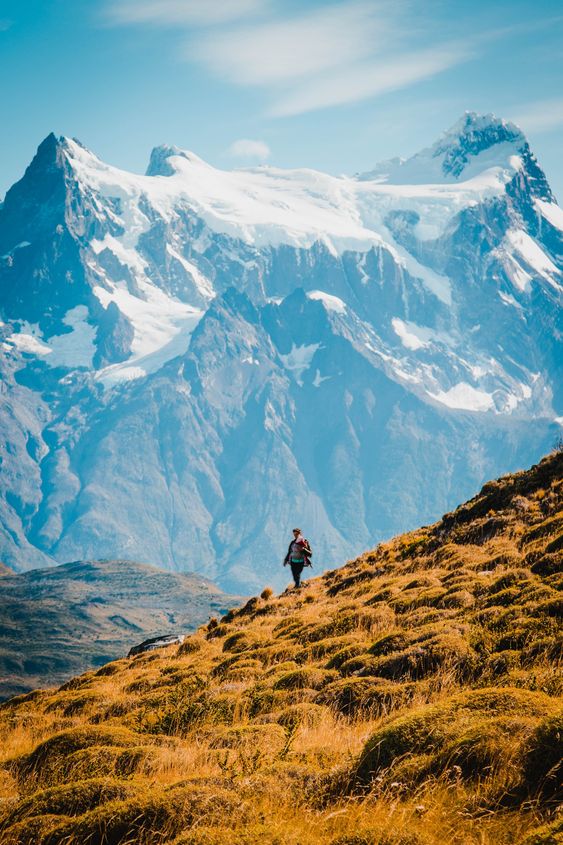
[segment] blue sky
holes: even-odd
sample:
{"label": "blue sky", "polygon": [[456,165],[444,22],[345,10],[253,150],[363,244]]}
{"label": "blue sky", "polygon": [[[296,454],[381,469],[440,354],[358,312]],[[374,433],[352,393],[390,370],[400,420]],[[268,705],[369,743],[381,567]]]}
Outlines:
{"label": "blue sky", "polygon": [[425,0],[244,0],[0,0],[0,106],[2,117],[2,155],[0,159],[0,196],[20,177],[38,145],[50,131],[76,137],[110,163],[139,172],[145,171],[152,146],[167,142],[191,150],[217,166],[228,168],[265,161],[281,167],[313,167],[337,174],[368,170],[379,160],[395,155],[409,155],[430,144],[466,110],[494,113],[517,121],[523,128],[558,197],[563,203],[563,5],[557,0]]}

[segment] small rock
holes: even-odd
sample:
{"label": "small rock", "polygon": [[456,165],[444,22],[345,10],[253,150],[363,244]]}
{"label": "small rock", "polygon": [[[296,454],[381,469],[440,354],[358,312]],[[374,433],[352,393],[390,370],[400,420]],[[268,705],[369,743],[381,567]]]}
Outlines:
{"label": "small rock", "polygon": [[162,647],[166,647],[172,645],[180,645],[184,642],[185,636],[183,635],[166,635],[148,639],[130,649],[127,657],[132,657],[138,654],[155,650]]}

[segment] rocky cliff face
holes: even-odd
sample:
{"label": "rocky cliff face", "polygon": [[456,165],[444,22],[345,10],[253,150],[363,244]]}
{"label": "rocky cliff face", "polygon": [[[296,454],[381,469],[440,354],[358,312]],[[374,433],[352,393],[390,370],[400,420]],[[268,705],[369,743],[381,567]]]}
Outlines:
{"label": "rocky cliff face", "polygon": [[196,156],[169,146],[154,150],[147,176],[136,176],[108,166],[75,141],[47,137],[22,180],[9,191],[0,210],[1,399],[0,558],[18,569],[88,556],[154,559],[173,569],[201,569],[231,590],[245,591],[285,580],[279,566],[291,524],[303,524],[321,568],[396,532],[430,520],[475,490],[485,478],[533,462],[554,443],[563,409],[561,370],[563,215],[524,137],[512,123],[468,114],[431,148],[406,161],[394,160],[355,178],[337,178],[306,170],[286,172],[266,167],[227,173],[215,170]]}

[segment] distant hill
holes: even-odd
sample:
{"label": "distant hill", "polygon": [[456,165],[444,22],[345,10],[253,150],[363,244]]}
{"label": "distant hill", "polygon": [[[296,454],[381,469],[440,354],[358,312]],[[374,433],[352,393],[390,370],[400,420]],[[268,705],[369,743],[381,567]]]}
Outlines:
{"label": "distant hill", "polygon": [[239,600],[224,593],[207,579],[196,575],[167,572],[148,565],[122,560],[80,561],[16,575],[6,567],[0,568],[1,583],[0,592],[0,698],[42,686],[58,684],[76,674],[102,665],[127,653],[130,647],[153,635],[192,631],[214,614],[223,613]]}
{"label": "distant hill", "polygon": [[561,588],[563,584],[563,454],[559,451],[529,470],[486,484],[480,494],[433,525],[395,538],[344,566],[275,597],[269,590],[197,631],[181,645],[120,660],[76,678],[55,691],[37,691],[0,705],[0,839],[3,845],[125,845],[134,841],[146,845],[437,845],[555,845],[562,842],[561,793],[563,718],[561,703]]}
{"label": "distant hill", "polygon": [[6,575],[11,575],[13,574],[13,570],[8,567],[4,564],[0,562],[0,577]]}

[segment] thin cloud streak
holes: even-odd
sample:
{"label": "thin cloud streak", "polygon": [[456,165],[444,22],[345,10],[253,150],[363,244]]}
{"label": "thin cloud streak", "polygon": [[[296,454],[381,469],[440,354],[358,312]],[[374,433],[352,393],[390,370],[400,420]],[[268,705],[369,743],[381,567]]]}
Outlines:
{"label": "thin cloud streak", "polygon": [[547,132],[563,125],[563,98],[553,98],[523,105],[514,110],[513,121],[518,124],[521,128],[527,132],[534,132],[538,133]]}
{"label": "thin cloud streak", "polygon": [[280,117],[291,116],[319,109],[342,105],[376,97],[391,91],[400,89],[432,77],[473,57],[473,50],[468,46],[456,45],[441,45],[427,50],[407,53],[380,61],[356,65],[341,71],[333,76],[326,76],[317,79],[275,102],[269,111],[270,116]]}
{"label": "thin cloud streak", "polygon": [[[281,0],[224,0],[220,3],[211,3],[207,0],[117,0],[111,11],[114,23],[176,25],[185,36],[181,59],[197,64],[216,76],[240,87],[265,88],[270,94],[270,103],[266,110],[267,116],[280,118],[361,101],[416,84],[470,59],[476,54],[480,36],[428,46],[428,28],[409,28],[404,22],[412,19],[416,8],[413,0],[348,0],[323,5],[311,11],[283,15]],[[489,33],[487,38],[504,37],[502,32],[495,36]]]}
{"label": "thin cloud streak", "polygon": [[106,17],[112,24],[152,24],[164,26],[175,25],[198,25],[202,26],[222,24],[265,12],[270,8],[270,0],[119,0],[106,7]]}

